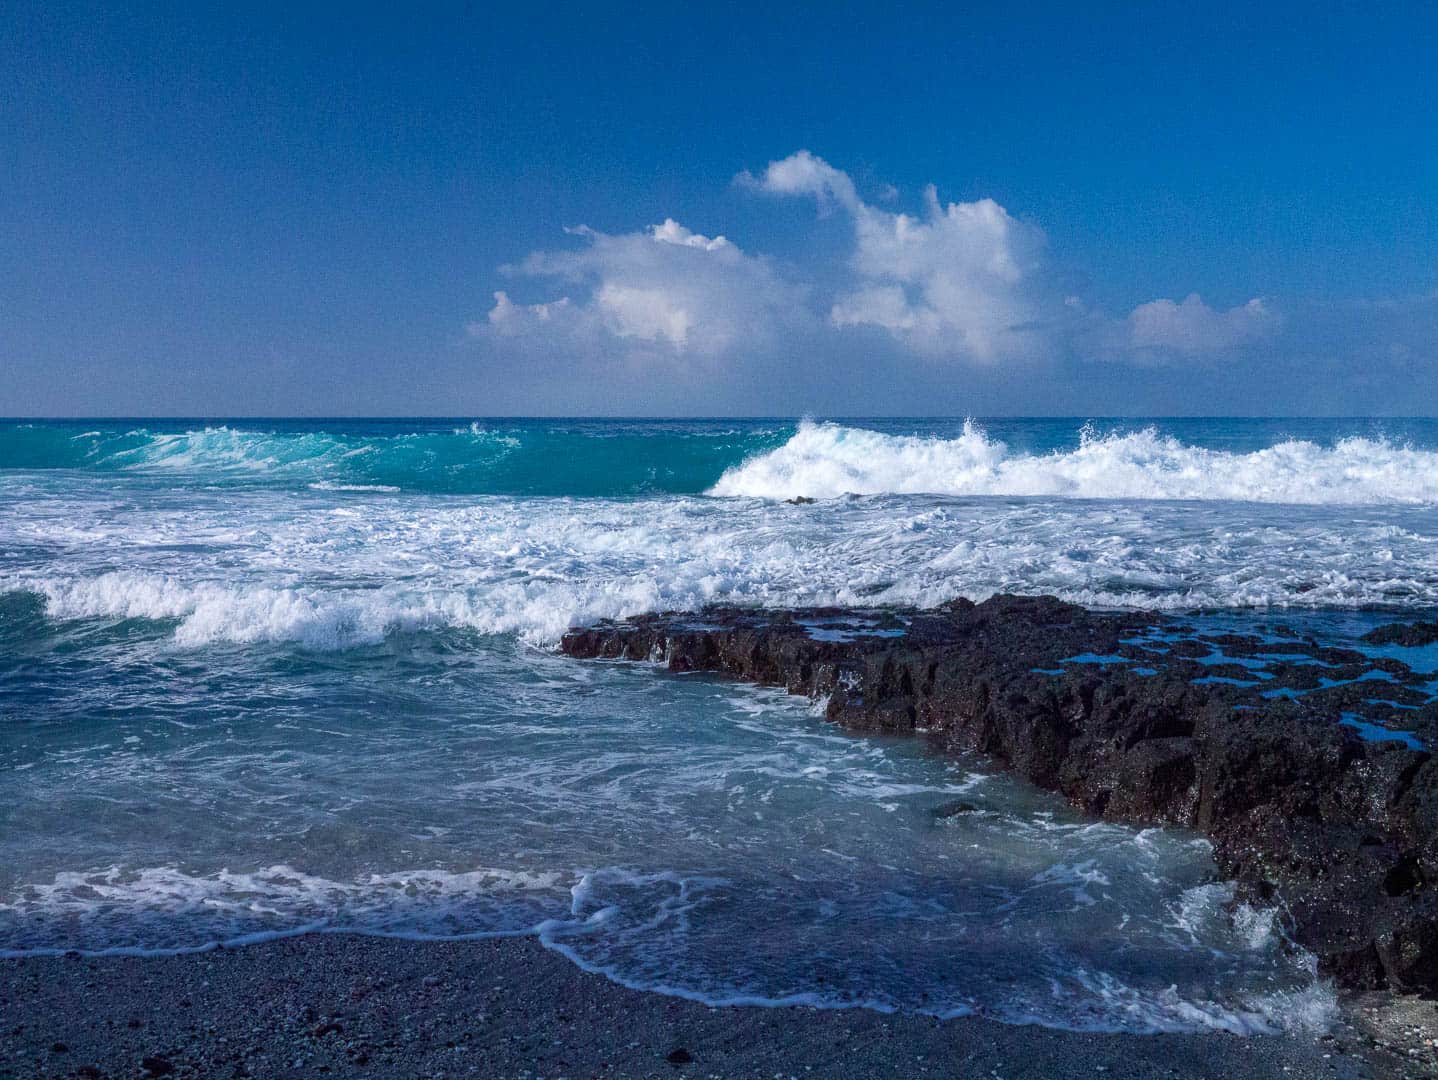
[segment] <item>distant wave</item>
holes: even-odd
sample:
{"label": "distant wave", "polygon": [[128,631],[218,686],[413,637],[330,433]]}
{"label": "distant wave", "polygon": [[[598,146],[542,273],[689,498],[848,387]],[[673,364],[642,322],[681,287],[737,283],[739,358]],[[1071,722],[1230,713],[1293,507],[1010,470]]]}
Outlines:
{"label": "distant wave", "polygon": [[1085,427],[1078,441],[1044,453],[1018,451],[970,421],[957,436],[892,434],[834,423],[695,427],[661,422],[618,424],[489,422],[434,430],[384,428],[256,430],[221,425],[182,430],[115,427],[83,430],[61,424],[0,425],[0,468],[122,474],[186,485],[275,488],[356,495],[419,492],[528,496],[613,497],[653,494],[701,494],[779,499],[895,494],[1146,500],[1198,500],[1322,505],[1367,504],[1422,505],[1438,503],[1438,449],[1420,449],[1379,436],[1351,436],[1327,442],[1277,438],[1271,445],[1242,452],[1188,443],[1153,428],[1105,433]]}
{"label": "distant wave", "polygon": [[970,422],[958,438],[900,436],[831,424],[804,423],[787,443],[728,469],[709,494],[769,498],[832,498],[848,494],[927,494],[965,496],[1038,496],[1093,499],[1202,500],[1323,505],[1354,504],[1426,504],[1438,502],[1438,452],[1398,446],[1382,439],[1349,437],[1329,447],[1292,439],[1245,454],[1192,446],[1150,428],[1136,433],[1103,435],[1085,428],[1079,447],[1040,455],[1017,453]]}
{"label": "distant wave", "polygon": [[255,430],[219,425],[171,432],[144,427],[78,431],[61,424],[0,425],[0,469],[65,470],[127,474],[209,485],[270,486],[338,492],[422,492],[593,497],[662,493],[699,493],[714,483],[726,468],[755,453],[778,447],[794,429],[738,430],[722,426],[698,431],[660,425],[634,430],[514,424],[473,424],[448,430],[413,431]]}
{"label": "distant wave", "polygon": [[[1050,593],[1083,605],[1165,609],[1430,609],[1438,604],[1438,454],[1375,437],[1312,442],[1271,435],[1236,452],[1146,431],[1072,438],[1072,427],[1049,424],[1052,453],[1019,452],[975,426],[944,428],[952,437],[894,435],[834,424],[753,427],[507,422],[405,433],[392,424],[368,431],[128,431],[119,423],[98,435],[77,425],[0,426],[0,463],[33,471],[0,475],[0,646],[60,622],[145,620],[180,647],[289,641],[314,649],[345,649],[412,632],[459,630],[553,644],[568,626],[658,609],[694,610],[710,603],[924,605],[1003,592]],[[940,493],[949,497],[835,499],[843,493]],[[486,492],[485,499],[415,498],[413,492]],[[817,506],[790,506],[775,500],[797,494],[821,499]],[[89,465],[64,466],[61,442]],[[674,488],[691,494],[629,499]]]}

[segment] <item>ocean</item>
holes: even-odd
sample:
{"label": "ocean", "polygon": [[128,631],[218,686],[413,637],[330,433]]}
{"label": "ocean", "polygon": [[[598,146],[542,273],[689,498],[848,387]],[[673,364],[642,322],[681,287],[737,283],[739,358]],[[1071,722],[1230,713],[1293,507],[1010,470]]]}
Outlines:
{"label": "ocean", "polygon": [[[1284,940],[1277,912],[1235,905],[1198,835],[1093,822],[982,761],[933,757],[918,741],[842,734],[806,699],[646,665],[573,662],[554,650],[567,626],[658,609],[697,609],[708,603],[922,605],[1001,592],[1047,593],[1090,606],[1168,610],[1216,627],[1259,630],[1274,620],[1333,644],[1438,606],[1438,420],[523,420],[463,420],[0,421],[0,955],[187,951],[299,933],[349,932],[431,938],[529,934],[582,967],[628,985],[712,1002],[864,1007],[1102,1030],[1249,1032],[1323,1027],[1335,1000],[1310,957]],[[933,809],[958,798],[981,811],[943,819]]]}

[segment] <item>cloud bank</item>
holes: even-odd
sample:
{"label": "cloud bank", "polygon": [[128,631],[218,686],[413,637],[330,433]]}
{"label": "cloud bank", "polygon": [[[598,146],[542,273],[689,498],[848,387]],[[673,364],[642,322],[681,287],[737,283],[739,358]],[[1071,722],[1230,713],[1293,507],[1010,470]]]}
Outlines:
{"label": "cloud bank", "polygon": [[[755,173],[740,172],[734,183],[758,199],[811,201],[818,212],[813,220],[839,219],[847,233],[848,254],[837,267],[832,260],[784,261],[742,249],[722,235],[706,236],[671,218],[631,233],[609,234],[583,226],[568,228],[574,247],[533,253],[502,271],[534,300],[518,303],[507,289],[497,291],[487,317],[471,325],[471,334],[516,355],[562,355],[597,365],[721,370],[799,354],[834,355],[865,351],[889,362],[957,372],[1029,368],[1051,361],[1129,363],[1147,367],[1233,358],[1261,344],[1282,324],[1279,314],[1261,297],[1227,309],[1211,307],[1196,292],[1183,299],[1154,298],[1125,313],[1107,314],[1061,288],[1047,238],[1041,226],[1015,216],[993,199],[945,203],[934,185],[926,187],[918,213],[895,210],[866,200],[851,175],[802,149]],[[892,201],[892,189],[879,193],[877,202]]]}
{"label": "cloud bank", "polygon": [[1139,305],[1128,317],[1128,344],[1135,350],[1170,351],[1185,355],[1227,352],[1261,339],[1276,326],[1277,318],[1262,300],[1256,298],[1243,305],[1224,311],[1217,311],[1205,304],[1196,292],[1179,303],[1164,298]]}

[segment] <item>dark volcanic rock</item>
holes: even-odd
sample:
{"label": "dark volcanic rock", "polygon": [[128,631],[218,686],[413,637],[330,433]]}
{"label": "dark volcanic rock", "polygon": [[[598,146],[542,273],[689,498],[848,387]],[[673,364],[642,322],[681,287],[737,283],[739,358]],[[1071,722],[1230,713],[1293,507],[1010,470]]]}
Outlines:
{"label": "dark volcanic rock", "polygon": [[1201,830],[1211,838],[1219,870],[1238,881],[1244,896],[1285,906],[1295,940],[1318,955],[1322,968],[1350,987],[1381,986],[1438,994],[1438,764],[1427,751],[1396,741],[1367,741],[1338,718],[1381,726],[1405,716],[1427,735],[1429,716],[1395,708],[1420,699],[1427,679],[1398,663],[1305,641],[1200,633],[1150,613],[1099,614],[1047,597],[998,596],[978,605],[959,600],[936,609],[899,611],[710,609],[697,614],[666,613],[570,631],[561,648],[572,657],[662,661],[671,671],[713,671],[827,700],[826,717],[854,731],[919,732],[943,750],[984,753],[1094,815],[1134,823],[1172,824]]}
{"label": "dark volcanic rock", "polygon": [[931,811],[931,815],[936,819],[943,819],[976,812],[979,808],[971,803],[963,801],[950,801],[934,807]]}
{"label": "dark volcanic rock", "polygon": [[1375,645],[1396,645],[1406,647],[1418,647],[1438,642],[1438,622],[1415,622],[1410,624],[1391,624],[1376,628],[1363,636],[1362,640]]}

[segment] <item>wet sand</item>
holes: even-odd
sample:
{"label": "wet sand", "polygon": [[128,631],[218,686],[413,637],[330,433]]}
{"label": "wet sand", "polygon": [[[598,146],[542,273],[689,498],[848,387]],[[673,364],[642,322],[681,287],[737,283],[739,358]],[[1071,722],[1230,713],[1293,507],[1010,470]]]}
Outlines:
{"label": "wet sand", "polygon": [[1374,995],[1345,999],[1344,1020],[1324,1036],[1126,1035],[1063,1031],[970,1018],[947,1020],[855,1010],[735,1007],[720,1008],[622,987],[581,970],[529,939],[431,943],[319,934],[212,952],[160,958],[39,958],[0,961],[0,1078],[45,1077],[592,1077],[765,1077],[971,1076],[1009,1080],[1025,1077],[1413,1077],[1438,1075],[1438,1008],[1430,1001]]}

